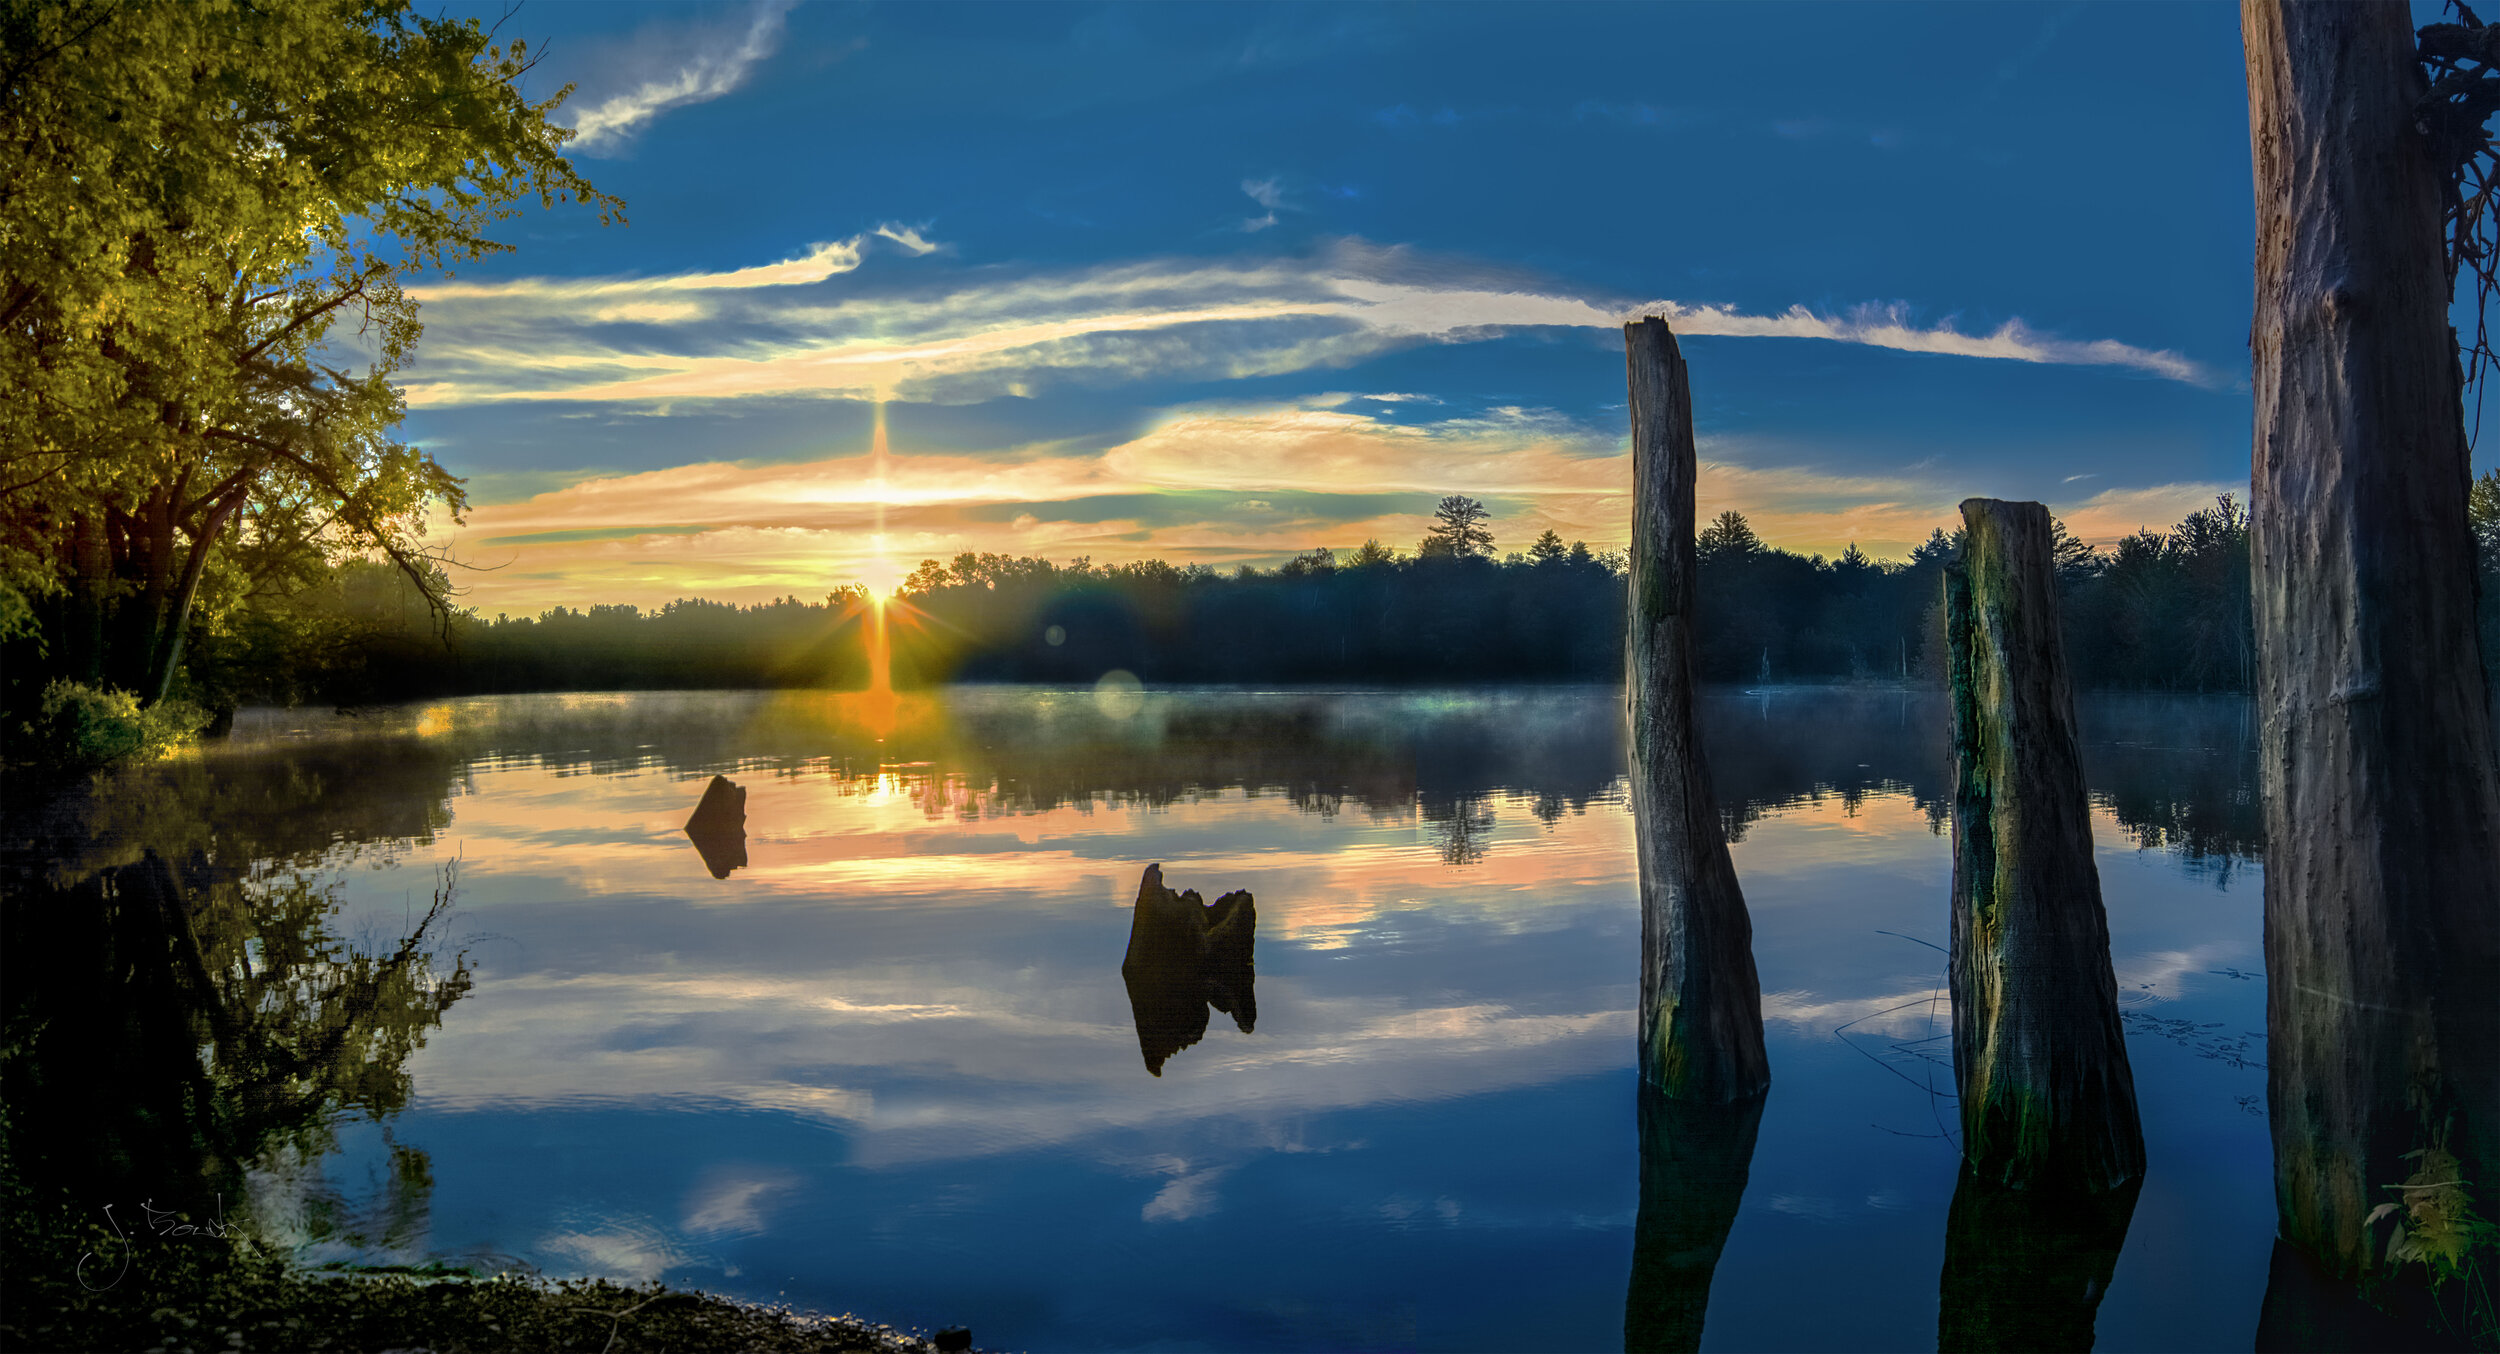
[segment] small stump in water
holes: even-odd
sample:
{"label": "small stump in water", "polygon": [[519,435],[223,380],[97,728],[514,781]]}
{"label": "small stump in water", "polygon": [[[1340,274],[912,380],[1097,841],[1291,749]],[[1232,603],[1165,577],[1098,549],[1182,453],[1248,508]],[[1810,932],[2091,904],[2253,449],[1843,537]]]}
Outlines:
{"label": "small stump in water", "polygon": [[1253,951],[1256,920],[1252,894],[1247,891],[1228,892],[1209,906],[1195,890],[1176,893],[1164,885],[1159,864],[1146,867],[1133,914],[1131,936],[1121,969],[1147,1069],[1157,1077],[1169,1057],[1203,1038],[1211,1009],[1231,1015],[1242,1032],[1253,1033],[1257,1016]]}
{"label": "small stump in water", "polygon": [[2041,504],[1972,499],[1963,502],[1967,544],[1945,579],[1955,775],[1950,973],[1955,1058],[1966,1162],[1985,1181],[2017,1187],[2046,1184],[2106,1190],[2142,1176],[2144,1150],[2119,1013],[2056,606],[2050,515]]}
{"label": "small stump in water", "polygon": [[725,879],[732,870],[748,865],[745,847],[745,789],[716,774],[684,828],[714,879]]}

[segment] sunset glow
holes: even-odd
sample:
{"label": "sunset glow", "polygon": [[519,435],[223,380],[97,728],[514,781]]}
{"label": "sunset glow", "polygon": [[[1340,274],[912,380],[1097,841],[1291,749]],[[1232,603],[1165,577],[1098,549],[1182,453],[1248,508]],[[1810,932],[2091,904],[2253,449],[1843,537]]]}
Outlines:
{"label": "sunset glow", "polygon": [[[1483,500],[1499,554],[1551,532],[1604,553],[1629,542],[1622,321],[1668,315],[1694,372],[1701,516],[1739,510],[1767,543],[1799,552],[1901,559],[1974,495],[2042,500],[2089,542],[2167,526],[2245,483],[2245,207],[2207,201],[2246,154],[2244,129],[2202,107],[2202,77],[2165,82],[2158,137],[2088,137],[2042,110],[1905,102],[1895,82],[1844,64],[1813,87],[1847,117],[1705,63],[1588,65],[1591,52],[1698,52],[1752,40],[1734,11],[1575,13],[1498,63],[1453,9],[1375,16],[1401,77],[1358,97],[1338,66],[1361,46],[1315,11],[1276,20],[1289,60],[1248,60],[1270,40],[1133,15],[1099,20],[1129,36],[1099,49],[1037,13],[982,58],[1007,75],[934,119],[917,114],[958,53],[941,15],[790,9],[722,85],[665,80],[687,37],[631,8],[561,7],[514,19],[545,40],[549,79],[579,81],[585,165],[634,206],[631,230],[566,225],[561,248],[527,247],[418,286],[427,332],[407,384],[409,437],[470,481],[466,524],[437,521],[469,604],[485,615],[696,597],[747,604],[856,586],[887,599],[922,561],[966,553],[1267,568],[1317,547],[1414,549],[1443,494]],[[2113,17],[2047,42],[2036,16],[2012,10],[1912,38],[1854,14],[1855,43],[2031,53],[2083,79],[2148,45]],[[840,165],[797,171],[763,153],[796,124],[844,129]],[[1212,147],[1184,135],[1211,98],[1307,110],[1293,119],[1247,118]],[[1801,183],[1846,184],[1857,204],[1848,233],[1791,197]],[[1082,147],[1125,144],[1170,172],[1110,174]],[[2170,50],[2237,38],[2180,11]],[[1141,85],[1126,40],[1178,77],[1173,87]],[[2123,182],[2130,228],[2108,230],[2102,205]],[[1036,105],[1003,93],[1020,81],[1058,92]],[[2065,165],[2046,185],[2024,166]]]}

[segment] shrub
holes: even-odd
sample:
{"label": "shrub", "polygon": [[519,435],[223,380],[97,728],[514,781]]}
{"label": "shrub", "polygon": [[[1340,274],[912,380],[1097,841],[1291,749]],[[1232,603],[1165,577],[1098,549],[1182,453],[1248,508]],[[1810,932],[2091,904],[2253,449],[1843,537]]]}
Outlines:
{"label": "shrub", "polygon": [[208,713],[186,702],[168,701],[143,707],[135,695],[64,680],[51,683],[45,690],[33,719],[23,727],[22,759],[65,772],[92,771],[126,760],[154,760],[195,735],[210,722]]}

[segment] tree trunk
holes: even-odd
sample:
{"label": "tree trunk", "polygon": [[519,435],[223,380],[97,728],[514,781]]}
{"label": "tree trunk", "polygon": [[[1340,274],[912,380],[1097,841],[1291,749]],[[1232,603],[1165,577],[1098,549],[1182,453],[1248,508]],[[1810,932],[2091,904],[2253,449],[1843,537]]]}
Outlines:
{"label": "tree trunk", "polygon": [[2267,855],[2265,872],[2270,1104],[2282,1235],[2348,1279],[2370,1268],[2394,1221],[2368,1221],[2378,1203],[2410,1203],[2411,1151],[2445,1142],[2490,1213],[2500,1152],[2500,794],[2475,628],[2475,561],[2465,508],[2470,474],[2444,256],[2438,174],[2415,127],[2413,105],[2426,89],[2403,5],[2243,0],[2257,216],[2252,546]]}
{"label": "tree trunk", "polygon": [[179,576],[175,579],[163,607],[149,657],[148,666],[140,692],[145,703],[152,705],[166,700],[181,663],[188,630],[188,621],[210,551],[230,518],[240,509],[243,501],[240,490],[226,500],[210,507],[196,535]]}
{"label": "tree trunk", "polygon": [[1950,966],[1955,1052],[1965,1159],[1981,1180],[2016,1187],[2114,1188],[2143,1174],[2144,1150],[2119,1015],[2055,597],[2050,516],[2041,504],[1972,499],[1962,503],[1966,534],[1962,560],[1945,571],[1946,628],[1956,769]]}
{"label": "tree trunk", "polygon": [[1671,1097],[1722,1103],[1759,1095],[1770,1085],[1750,922],[1725,839],[1694,721],[1693,641],[1696,461],[1686,367],[1666,321],[1652,317],[1625,326],[1635,488],[1627,652],[1632,806],[1635,816],[1643,931],[1640,1061],[1644,1081]]}

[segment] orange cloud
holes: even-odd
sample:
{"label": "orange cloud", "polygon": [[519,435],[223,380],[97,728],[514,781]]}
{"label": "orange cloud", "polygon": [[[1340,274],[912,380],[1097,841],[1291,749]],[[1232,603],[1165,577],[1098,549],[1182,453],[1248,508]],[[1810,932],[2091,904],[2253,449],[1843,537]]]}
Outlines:
{"label": "orange cloud", "polygon": [[[489,570],[466,574],[467,602],[489,615],[604,602],[652,606],[683,595],[748,602],[793,594],[812,600],[847,582],[900,577],[919,560],[977,551],[1112,563],[1149,558],[1216,565],[1270,564],[1322,544],[1346,550],[1370,538],[1412,549],[1442,493],[1465,493],[1493,503],[1499,549],[1523,549],[1546,529],[1604,552],[1626,546],[1631,503],[1625,440],[1547,411],[1511,409],[1423,424],[1390,422],[1344,408],[1291,405],[1177,409],[1132,440],[1091,455],[1018,447],[991,454],[844,455],[791,464],[702,463],[579,483],[523,501],[476,507],[456,537],[455,557]],[[1745,514],[1765,540],[1794,551],[1835,554],[1852,542],[1877,558],[1902,558],[1936,528],[1952,529],[1963,490],[1918,473],[1840,474],[1807,467],[1765,467],[1730,458],[1743,448],[1706,447],[1696,502],[1704,520],[1730,508]],[[2225,486],[2183,484],[2105,492],[2076,504],[2053,504],[2080,537],[2106,543],[2146,525],[2166,528]]]}

